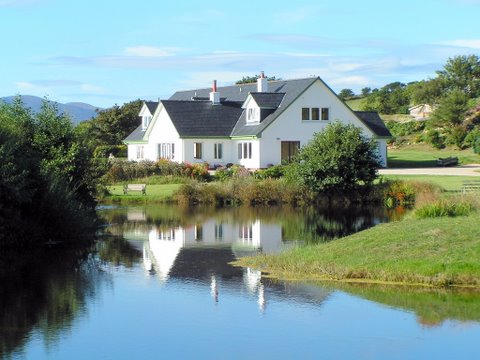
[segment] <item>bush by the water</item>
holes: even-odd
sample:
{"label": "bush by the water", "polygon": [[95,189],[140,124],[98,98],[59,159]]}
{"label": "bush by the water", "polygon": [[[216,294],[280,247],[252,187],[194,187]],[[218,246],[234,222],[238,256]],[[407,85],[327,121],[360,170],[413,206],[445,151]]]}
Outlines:
{"label": "bush by the water", "polygon": [[379,165],[379,159],[377,145],[375,139],[367,139],[362,133],[361,129],[351,124],[346,125],[337,121],[326,126],[325,130],[315,134],[313,138],[308,144],[301,148],[299,153],[294,160],[287,168],[287,176],[291,182],[301,184],[316,193],[346,193],[359,190],[363,187],[371,186],[376,178]]}
{"label": "bush by the water", "polygon": [[444,199],[437,200],[433,202],[425,204],[417,208],[414,213],[417,218],[423,218],[442,217],[449,216],[447,217],[464,216],[468,215],[476,209],[476,207],[470,199],[466,198],[462,199],[452,198]]}
{"label": "bush by the water", "polygon": [[0,246],[27,246],[39,241],[51,239],[71,240],[83,233],[92,231],[95,225],[95,215],[94,211],[98,172],[101,167],[91,161],[89,153],[77,138],[70,119],[66,115],[60,114],[54,104],[45,101],[42,105],[41,111],[36,114],[25,108],[19,97],[10,105],[0,104]]}
{"label": "bush by the water", "polygon": [[246,177],[234,178],[221,182],[205,183],[194,181],[190,181],[184,184],[176,191],[175,198],[179,203],[186,204],[236,205],[269,205],[290,204],[295,205],[303,203],[311,203],[315,198],[313,194],[302,187],[289,184],[282,179],[267,179],[259,181],[250,176]]}

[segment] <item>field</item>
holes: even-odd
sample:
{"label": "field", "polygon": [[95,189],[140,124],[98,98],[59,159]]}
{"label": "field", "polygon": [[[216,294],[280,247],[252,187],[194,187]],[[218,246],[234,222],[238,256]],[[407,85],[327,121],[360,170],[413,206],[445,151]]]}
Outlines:
{"label": "field", "polygon": [[388,167],[393,168],[408,168],[431,167],[437,167],[437,158],[458,157],[459,161],[461,165],[470,164],[480,164],[480,155],[474,154],[471,149],[463,150],[459,150],[452,148],[448,148],[440,150],[435,149],[429,145],[425,144],[414,144],[410,145],[388,150]]}
{"label": "field", "polygon": [[236,264],[261,270],[281,279],[316,280],[328,280],[354,282],[365,282],[411,284],[419,284],[433,286],[469,286],[480,287],[480,228],[478,224],[480,216],[478,212],[468,216],[431,218],[425,219],[408,218],[401,221],[378,225],[369,229],[331,242],[292,249],[278,255],[261,255],[240,259]]}
{"label": "field", "polygon": [[141,192],[129,192],[126,196],[123,192],[123,185],[119,184],[120,185],[113,185],[108,187],[109,195],[101,201],[109,203],[111,202],[118,203],[145,203],[166,202],[170,200],[174,192],[181,184],[170,184],[148,185],[147,184],[146,195],[142,195]]}

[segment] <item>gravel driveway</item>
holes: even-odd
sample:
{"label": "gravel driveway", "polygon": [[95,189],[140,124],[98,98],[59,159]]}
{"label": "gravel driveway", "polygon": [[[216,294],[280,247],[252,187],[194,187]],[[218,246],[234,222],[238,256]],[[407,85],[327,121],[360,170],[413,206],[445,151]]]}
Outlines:
{"label": "gravel driveway", "polygon": [[422,168],[394,168],[380,169],[379,172],[382,175],[442,175],[465,176],[480,176],[480,164],[468,164],[468,165],[449,167]]}

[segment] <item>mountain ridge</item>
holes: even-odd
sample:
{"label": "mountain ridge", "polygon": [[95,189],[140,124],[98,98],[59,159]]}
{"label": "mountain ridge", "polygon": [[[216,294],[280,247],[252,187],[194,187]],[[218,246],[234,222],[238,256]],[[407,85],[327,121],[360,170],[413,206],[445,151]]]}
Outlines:
{"label": "mountain ridge", "polygon": [[46,100],[56,105],[58,109],[59,113],[64,113],[68,115],[71,119],[73,124],[75,125],[82,121],[89,120],[97,115],[97,110],[102,110],[102,108],[94,106],[90,104],[81,102],[74,102],[62,103],[48,99],[43,98],[31,95],[18,95],[14,96],[9,96],[1,97],[0,100],[6,103],[11,104],[16,97],[20,96],[26,108],[30,108],[34,113],[38,113],[41,109],[41,105],[44,100]]}

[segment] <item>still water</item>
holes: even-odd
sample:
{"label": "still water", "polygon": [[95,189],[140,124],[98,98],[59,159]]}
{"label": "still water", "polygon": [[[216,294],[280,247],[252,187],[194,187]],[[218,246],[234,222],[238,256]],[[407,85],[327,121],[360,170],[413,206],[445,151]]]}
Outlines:
{"label": "still water", "polygon": [[402,213],[366,208],[300,210],[287,208],[203,210],[162,206],[138,207],[100,208],[108,224],[96,244],[88,249],[56,248],[27,255],[4,254],[0,259],[0,358],[13,359],[353,359],[474,359],[480,357],[480,293],[375,286],[292,283],[264,279],[258,271],[233,267],[228,263],[240,257],[260,252],[275,253],[293,246],[325,241],[400,217]]}

